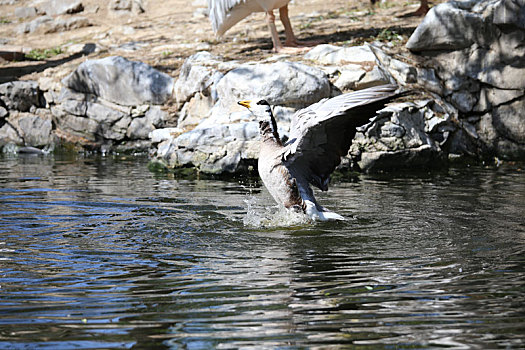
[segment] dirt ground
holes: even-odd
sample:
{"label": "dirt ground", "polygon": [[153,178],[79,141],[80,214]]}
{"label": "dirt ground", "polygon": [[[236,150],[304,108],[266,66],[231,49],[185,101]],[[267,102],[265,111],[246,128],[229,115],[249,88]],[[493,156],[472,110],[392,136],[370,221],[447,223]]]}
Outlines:
{"label": "dirt ground", "polygon": [[[129,13],[117,15],[108,10],[108,2],[100,0],[83,0],[84,11],[73,15],[64,15],[60,17],[77,16],[87,17],[91,26],[63,32],[47,33],[16,34],[16,28],[24,21],[13,15],[16,7],[30,6],[33,0],[0,0],[0,51],[11,50],[29,52],[36,49],[40,50],[49,49],[56,51],[44,60],[24,60],[12,61],[0,60],[0,81],[35,79],[47,69],[47,75],[54,72],[71,70],[87,58],[99,58],[111,55],[119,55],[144,62],[175,77],[184,60],[193,53],[205,50],[232,60],[262,60],[272,56],[272,44],[263,13],[256,13],[236,25],[220,39],[215,37],[208,19],[204,16],[205,0],[172,0],[158,1],[148,0],[144,4],[145,12],[138,14]],[[423,18],[406,15],[416,10],[420,2],[416,0],[390,0],[372,6],[369,0],[294,0],[288,7],[294,30],[299,39],[339,45],[357,45],[367,41],[379,40],[392,42],[394,50],[405,51],[404,43]],[[87,56],[75,55],[73,48],[85,43],[95,43],[98,49]],[[283,36],[281,23],[277,20],[277,27]],[[302,55],[295,55],[288,58],[300,60]],[[443,1],[435,0],[429,4],[434,5]]]}

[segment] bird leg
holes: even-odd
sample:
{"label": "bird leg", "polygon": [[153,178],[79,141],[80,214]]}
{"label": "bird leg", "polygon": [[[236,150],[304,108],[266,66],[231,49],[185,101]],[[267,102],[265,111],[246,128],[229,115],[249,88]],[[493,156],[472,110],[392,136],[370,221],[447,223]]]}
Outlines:
{"label": "bird leg", "polygon": [[277,30],[275,24],[275,16],[272,10],[266,12],[266,21],[272,37],[273,47],[274,45],[273,51],[279,53],[298,53],[306,51],[304,47],[299,47],[298,42],[293,33],[286,9],[285,19],[283,22],[283,17],[281,11],[282,7],[280,10],[281,16],[281,20],[285,27],[286,41],[285,45],[282,44],[279,38]]}
{"label": "bird leg", "polygon": [[271,35],[274,48],[274,51],[279,52],[279,49],[282,48],[282,44],[278,36],[277,30],[275,26],[275,16],[272,10],[266,12],[266,21]]}
{"label": "bird leg", "polygon": [[284,45],[287,47],[303,47],[314,46],[320,43],[316,41],[299,41],[294,34],[289,17],[288,12],[288,5],[279,8],[280,19],[284,27],[286,40]]}

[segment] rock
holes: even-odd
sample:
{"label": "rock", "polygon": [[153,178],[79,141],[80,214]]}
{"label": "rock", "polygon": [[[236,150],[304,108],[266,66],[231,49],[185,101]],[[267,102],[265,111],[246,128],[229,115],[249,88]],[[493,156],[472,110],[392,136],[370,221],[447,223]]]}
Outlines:
{"label": "rock", "polygon": [[219,125],[209,128],[196,129],[162,142],[158,147],[156,160],[171,168],[192,166],[202,172],[211,174],[232,173],[248,170],[248,166],[253,165],[258,156],[259,144],[255,138],[258,134],[258,122],[253,122],[224,125]]}
{"label": "rock", "polygon": [[335,86],[342,91],[346,91],[356,89],[356,83],[360,81],[364,77],[367,72],[362,66],[355,64],[343,65],[339,70],[340,74],[337,79],[334,83]]}
{"label": "rock", "polygon": [[366,73],[359,81],[355,83],[355,89],[359,90],[371,87],[376,86],[387,84],[393,82],[390,74],[378,66],[374,66],[371,70]]}
{"label": "rock", "polygon": [[316,61],[322,64],[336,64],[338,65],[351,63],[363,65],[374,65],[376,61],[376,57],[372,51],[367,45],[359,46],[341,47],[327,44],[323,44],[315,47],[305,54],[304,58],[307,59]]}
{"label": "rock", "polygon": [[53,24],[53,18],[50,16],[40,16],[33,20],[32,21],[23,23],[18,26],[17,25],[16,32],[18,34],[33,33],[39,30],[41,30],[45,32],[47,27],[51,27]]}
{"label": "rock", "polygon": [[[305,58],[324,64],[336,64],[339,66],[338,70],[340,73],[334,84],[337,88],[344,91],[349,90],[357,90],[393,82],[394,80],[391,74],[385,69],[377,64],[380,62],[378,55],[384,57],[388,56],[378,48],[370,45],[347,47],[339,47],[332,45],[318,45],[306,54]],[[402,61],[395,67],[399,70],[403,69],[401,67]],[[403,68],[408,70],[408,66]],[[405,74],[410,74],[406,71]]]}
{"label": "rock", "polygon": [[127,128],[131,121],[131,117],[122,112],[103,105],[103,104],[91,102],[87,102],[86,117],[97,124],[97,128],[94,132],[94,134],[105,139],[121,141],[125,137]]}
{"label": "rock", "polygon": [[79,16],[64,18],[54,18],[48,15],[39,17],[32,21],[28,23],[23,23],[17,27],[17,33],[20,34],[40,32],[45,34],[50,33],[60,32],[77,29],[90,26],[91,24],[87,18]]}
{"label": "rock", "polygon": [[37,16],[38,12],[37,13],[37,8],[32,6],[28,6],[30,7],[19,7],[15,8],[14,15],[18,18],[24,19],[29,18],[31,18]]}
{"label": "rock", "polygon": [[444,91],[443,88],[442,83],[437,76],[435,70],[432,68],[417,68],[417,83],[425,89],[429,91],[437,94],[442,95]]}
{"label": "rock", "polygon": [[161,104],[167,101],[171,96],[174,84],[173,79],[167,75],[158,71],[144,63],[131,61],[119,56],[112,56],[101,59],[85,61],[79,65],[75,71],[61,81],[64,86],[74,91],[95,95],[111,102],[126,106],[130,106],[144,104]]}
{"label": "rock", "polygon": [[111,0],[108,5],[108,9],[116,14],[126,13],[132,13],[139,14],[145,12],[145,8],[143,4],[142,0]]}
{"label": "rock", "polygon": [[130,150],[138,146],[141,150],[151,145],[148,135],[157,128],[163,126],[168,116],[156,103],[163,103],[170,97],[173,86],[173,79],[140,62],[132,62],[120,57],[109,57],[101,60],[86,61],[78,66],[76,70],[62,80],[64,85],[56,101],[56,105],[51,106],[57,129],[56,133],[59,138],[69,142],[78,143],[84,147],[97,149],[103,152],[107,152],[111,150]]}
{"label": "rock", "polygon": [[[287,135],[290,116],[296,109],[305,107],[333,94],[327,75],[317,68],[290,62],[262,63],[248,63],[237,65],[223,75],[219,75],[220,59],[207,53],[200,53],[188,59],[183,65],[176,89],[178,98],[182,103],[178,127],[172,134],[159,130],[149,133],[159,143],[156,154],[156,160],[168,167],[195,167],[202,172],[218,173],[239,171],[245,169],[246,164],[254,164],[257,154],[258,136],[257,125],[248,111],[237,107],[237,100],[263,96],[272,104],[281,135]],[[454,109],[443,101],[444,108],[430,100],[404,105],[382,113],[357,140],[354,146],[354,163],[369,171],[402,166],[399,161],[404,160],[403,166],[428,166],[447,158],[442,148],[457,129],[446,109]],[[343,83],[345,78],[342,73],[335,81],[338,88],[363,87],[389,82],[393,79],[385,67],[374,61],[372,65],[346,64],[330,71],[343,71],[350,77]],[[399,78],[405,81],[416,81],[417,70],[404,62],[388,59],[388,68],[396,71]],[[196,123],[195,129],[183,133],[185,127],[193,127]],[[336,52],[335,47],[329,46],[324,49]],[[325,62],[336,62],[331,57]],[[238,81],[243,81],[241,90]]]}
{"label": "rock", "polygon": [[24,112],[17,112],[11,113],[7,119],[8,123],[2,127],[0,134],[1,143],[6,144],[9,140],[19,145],[33,146],[36,147],[49,145],[52,141],[52,120],[50,111],[46,109],[38,109],[35,114]]}
{"label": "rock", "polygon": [[4,146],[9,144],[22,145],[24,144],[24,141],[20,136],[17,131],[12,125],[8,123],[4,123],[0,128],[0,146]]}
{"label": "rock", "polygon": [[63,100],[59,105],[52,109],[58,127],[64,132],[73,135],[81,137],[91,142],[97,142],[104,143],[108,141],[117,142],[123,141],[126,137],[128,128],[133,120],[130,114],[130,109],[112,108],[104,102],[93,97],[84,101],[80,100],[68,99]]}
{"label": "rock", "polygon": [[48,0],[40,4],[41,9],[49,16],[54,16],[66,14],[72,14],[84,11],[84,6],[80,0]]}
{"label": "rock", "polygon": [[494,4],[493,9],[493,23],[506,28],[511,27],[515,27],[521,29],[525,29],[525,8],[524,4],[522,0],[511,0],[509,1],[499,1]]}
{"label": "rock", "polygon": [[85,101],[78,101],[69,99],[63,101],[60,106],[62,110],[70,114],[77,116],[85,116],[87,112],[87,102]]}
{"label": "rock", "polygon": [[221,79],[224,75],[217,70],[220,60],[220,58],[207,52],[198,52],[187,59],[182,65],[179,76],[175,84],[174,91],[177,102],[184,103],[198,93],[209,95],[217,94],[209,90],[209,89]]}
{"label": "rock", "polygon": [[429,108],[430,101],[418,103],[400,103],[388,106],[379,112],[377,117],[373,118],[370,123],[359,128],[350,149],[349,155],[351,163],[355,165],[362,170],[368,172],[416,167],[431,167],[443,161],[444,155],[440,147],[439,141],[432,138],[431,133],[438,132],[439,126],[443,132],[445,125],[453,127],[448,116],[438,117],[434,111]]}
{"label": "rock", "polygon": [[[280,131],[287,135],[291,114],[298,108],[302,108],[331,95],[331,88],[329,80],[321,70],[300,63],[284,62],[273,63],[242,64],[226,73],[220,80],[209,89],[211,92],[216,91],[217,101],[207,116],[197,127],[211,127],[218,124],[224,124],[246,122],[254,119],[248,111],[237,104],[239,100],[264,97],[270,104],[274,105],[274,114],[279,121]],[[239,85],[240,80],[243,84]]]}
{"label": "rock", "polygon": [[[445,80],[451,77],[465,76],[489,85],[503,89],[523,89],[525,85],[525,75],[523,69],[525,58],[525,48],[522,44],[525,40],[525,31],[518,26],[516,30],[508,29],[502,31],[496,23],[491,22],[491,16],[502,11],[501,9],[514,6],[513,0],[501,0],[493,1],[486,0],[478,2],[454,2],[444,3],[432,8],[421,24],[412,35],[406,46],[413,51],[428,51],[445,50],[434,58],[443,67],[440,73]],[[519,14],[516,18],[512,17],[509,21],[518,21]],[[450,25],[443,26],[443,21],[447,21]],[[522,7],[518,14],[524,12]]]}
{"label": "rock", "polygon": [[77,143],[85,147],[96,145],[100,139],[99,126],[97,122],[84,116],[79,116],[67,113],[60,107],[52,107],[51,110],[57,125],[56,127],[59,132],[57,133],[58,137],[72,143]]}
{"label": "rock", "polygon": [[145,116],[138,118],[133,118],[126,132],[126,136],[131,139],[149,139],[149,134],[161,126],[166,118],[165,112],[164,112],[157,106],[153,106],[146,112]]}
{"label": "rock", "polygon": [[54,25],[49,28],[46,32],[47,33],[59,32],[68,31],[72,30],[86,27],[91,26],[91,24],[87,17],[76,16],[75,17],[71,17],[64,19],[59,19],[55,20]]}
{"label": "rock", "polygon": [[508,104],[502,105],[494,109],[493,116],[494,124],[500,135],[518,144],[525,150],[525,97]]}
{"label": "rock", "polygon": [[[504,53],[479,49],[471,53],[469,56],[481,63],[479,71],[476,71],[474,76],[473,72],[466,72],[471,74],[468,74],[482,83],[503,89],[525,89],[525,75],[523,74],[524,68],[520,65],[525,63],[525,55],[519,56],[521,55],[517,52],[512,56],[516,58],[516,60],[509,59],[514,63],[511,65],[505,60],[501,61],[504,56]],[[525,42],[525,34],[523,39]]]}
{"label": "rock", "polygon": [[511,160],[513,156],[524,157],[524,144],[522,125],[525,125],[525,116],[521,111],[525,88],[525,7],[522,0],[485,0],[481,1],[451,1],[433,7],[408,41],[407,47],[421,55],[433,58],[434,74],[423,77],[424,68],[418,69],[418,83],[432,91],[439,94],[456,109],[462,131],[453,137],[456,149],[471,150],[480,157],[495,156]]}
{"label": "rock", "polygon": [[68,44],[62,47],[69,55],[76,55],[80,54],[87,55],[96,51],[100,51],[96,44],[92,43],[83,43],[81,44]]}
{"label": "rock", "polygon": [[480,94],[478,102],[474,111],[479,112],[484,112],[496,106],[509,102],[522,96],[525,94],[525,90],[505,90],[487,87],[481,87]]}
{"label": "rock", "polygon": [[[239,100],[256,97],[263,97],[272,105],[290,106],[292,107],[309,105],[329,96],[331,92],[330,83],[326,76],[321,70],[301,63],[291,62],[278,62],[269,64],[243,64],[225,74],[216,85],[217,93],[220,102],[224,104],[235,104]],[[242,80],[242,84],[237,83]]]}
{"label": "rock", "polygon": [[475,135],[471,135],[471,138],[475,139],[476,143],[479,148],[475,152],[483,156],[496,156],[502,159],[522,159],[525,155],[525,127],[523,121],[525,118],[524,112],[525,104],[525,96],[511,103],[501,105],[493,109],[490,113],[486,113],[481,116],[474,126]]}
{"label": "rock", "polygon": [[416,68],[402,61],[389,57],[386,53],[376,47],[373,51],[376,55],[381,63],[384,70],[382,71],[387,70],[389,74],[383,74],[384,77],[390,80],[389,75],[390,75],[398,82],[405,85],[406,84],[416,83],[418,76],[418,72]]}
{"label": "rock", "polygon": [[53,79],[53,77],[44,76],[40,76],[37,82],[40,90],[45,92],[48,91],[52,91],[57,90],[55,91],[60,91],[61,87],[61,85],[58,80]]}
{"label": "rock", "polygon": [[45,102],[42,93],[38,87],[37,81],[14,81],[9,83],[0,84],[0,99],[8,109],[24,112],[28,111],[33,107],[45,107]]}
{"label": "rock", "polygon": [[176,127],[169,127],[171,128],[166,128],[156,129],[150,132],[148,136],[151,140],[152,143],[157,143],[175,138],[179,135],[183,133],[183,129]]}
{"label": "rock", "polygon": [[473,94],[468,91],[458,91],[453,93],[449,100],[458,108],[460,112],[467,113],[472,111],[474,106],[477,102],[477,97]]}
{"label": "rock", "polygon": [[499,31],[493,32],[487,25],[482,16],[463,9],[458,6],[458,2],[445,3],[432,7],[425,17],[420,25],[416,29],[409,39],[406,45],[409,49],[414,51],[435,50],[456,50],[470,47],[475,43],[486,43],[492,41]]}
{"label": "rock", "polygon": [[186,103],[184,105],[180,112],[179,117],[177,124],[180,128],[190,128],[195,126],[199,124],[205,117],[209,115],[211,110],[213,106],[213,100],[210,96],[206,96],[201,93],[197,93]]}

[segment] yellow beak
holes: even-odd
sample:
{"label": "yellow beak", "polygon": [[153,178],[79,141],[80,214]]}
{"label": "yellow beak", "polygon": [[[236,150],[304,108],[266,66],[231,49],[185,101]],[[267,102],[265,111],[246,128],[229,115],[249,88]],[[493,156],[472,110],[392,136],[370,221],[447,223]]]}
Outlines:
{"label": "yellow beak", "polygon": [[246,100],[244,101],[239,101],[238,104],[243,106],[247,108],[250,108],[250,105],[251,101],[250,100]]}

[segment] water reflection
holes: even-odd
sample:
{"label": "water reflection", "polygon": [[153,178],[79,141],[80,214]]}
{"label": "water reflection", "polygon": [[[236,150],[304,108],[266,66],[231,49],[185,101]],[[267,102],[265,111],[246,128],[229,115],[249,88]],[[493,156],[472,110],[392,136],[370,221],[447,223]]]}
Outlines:
{"label": "water reflection", "polygon": [[421,176],[360,176],[355,182],[338,183],[321,201],[350,220],[333,223],[290,222],[275,209],[268,193],[256,185],[237,181],[183,180],[147,172],[145,162],[115,157],[82,159],[29,157],[0,159],[0,348],[193,348],[295,348],[482,347],[522,347],[525,322],[524,268],[525,264],[525,179],[516,166],[502,169],[471,168]]}

